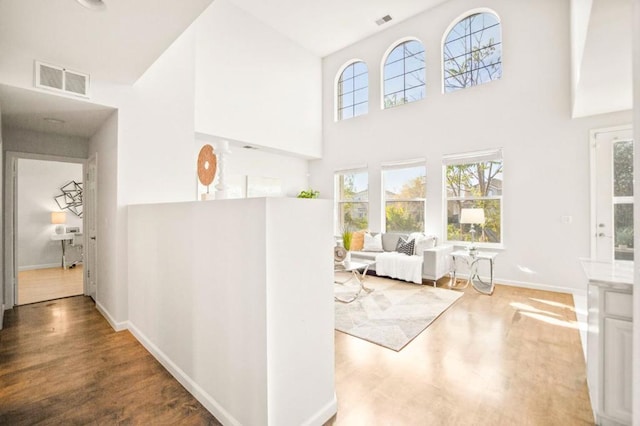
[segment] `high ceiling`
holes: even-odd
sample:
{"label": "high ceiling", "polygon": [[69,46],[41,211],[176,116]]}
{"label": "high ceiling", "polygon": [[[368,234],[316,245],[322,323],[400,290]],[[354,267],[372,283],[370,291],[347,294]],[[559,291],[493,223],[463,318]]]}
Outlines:
{"label": "high ceiling", "polygon": [[[439,4],[448,0],[325,0],[317,1],[289,0],[230,0],[236,5],[277,30],[319,57],[323,57]],[[375,21],[389,14],[393,20],[378,27]]]}
{"label": "high ceiling", "polygon": [[[85,9],[75,0],[0,0],[0,63],[3,59],[2,52],[18,52],[28,57],[90,74],[91,78],[132,85],[187,27],[211,4],[213,0],[105,0],[106,8],[100,11]],[[286,36],[319,57],[323,57],[446,1],[442,0],[215,0],[229,1]],[[592,0],[581,2],[589,8],[585,25],[584,43],[578,43],[581,49],[579,67],[574,78],[574,116],[583,116],[631,108],[631,46],[630,0]],[[88,137],[113,110],[86,102],[27,89],[19,89],[0,85],[0,95],[4,125],[62,134]],[[379,27],[374,21],[388,14],[394,19]],[[63,125],[44,121],[46,117],[65,120]]]}
{"label": "high ceiling", "polygon": [[90,10],[83,7],[75,0],[0,0],[0,51],[4,48],[18,50],[34,59],[91,74],[92,78],[127,84],[134,83],[167,48],[213,0],[105,0],[106,7],[102,10]]}

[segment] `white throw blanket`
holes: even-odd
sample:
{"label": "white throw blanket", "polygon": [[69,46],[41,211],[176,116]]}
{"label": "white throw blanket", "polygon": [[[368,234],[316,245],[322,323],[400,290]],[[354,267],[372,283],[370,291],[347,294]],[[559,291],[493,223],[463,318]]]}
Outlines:
{"label": "white throw blanket", "polygon": [[396,252],[384,252],[377,255],[375,265],[376,275],[386,276],[420,284],[422,283],[422,266],[423,258],[420,256],[410,256]]}

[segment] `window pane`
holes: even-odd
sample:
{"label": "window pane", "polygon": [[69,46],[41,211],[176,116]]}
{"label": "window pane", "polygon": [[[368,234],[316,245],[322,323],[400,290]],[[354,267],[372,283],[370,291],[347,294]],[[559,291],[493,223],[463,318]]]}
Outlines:
{"label": "window pane", "polygon": [[410,88],[424,85],[424,69],[421,69],[406,75],[405,80],[405,88],[409,89]]}
{"label": "window pane", "polygon": [[367,66],[364,62],[360,61],[353,64],[354,70],[354,75],[356,76],[360,74],[367,73],[368,71]]}
{"label": "window pane", "polygon": [[634,245],[633,240],[634,233],[633,228],[633,206],[632,202],[627,204],[614,204],[615,255],[614,256],[615,260],[634,260],[634,256],[633,249]]}
{"label": "window pane", "polygon": [[446,175],[447,197],[477,197],[498,196],[502,195],[502,161],[489,161],[477,163],[446,165]]}
{"label": "window pane", "polygon": [[354,172],[356,173],[343,174],[339,175],[340,195],[340,200],[347,201],[368,201],[368,172]]}
{"label": "window pane", "polygon": [[387,80],[404,74],[404,61],[398,61],[385,65],[384,72],[384,79]]}
{"label": "window pane", "polygon": [[424,59],[419,55],[414,55],[416,56],[411,56],[406,59],[405,62],[405,69],[407,73],[420,69],[424,69],[425,65]]}
{"label": "window pane", "polygon": [[425,185],[426,177],[426,168],[422,166],[409,167],[394,169],[388,169],[383,171],[383,181],[386,200],[422,198],[426,198],[426,189]]}
{"label": "window pane", "polygon": [[406,102],[412,102],[420,100],[424,98],[425,96],[425,89],[424,85],[422,86],[421,86],[406,90],[405,94],[406,100]]}
{"label": "window pane", "polygon": [[354,107],[354,116],[356,116],[363,115],[368,113],[368,102],[363,102],[365,103],[356,104]]}
{"label": "window pane", "polygon": [[384,81],[384,93],[387,94],[395,93],[404,90],[404,75]]}
{"label": "window pane", "polygon": [[339,110],[339,118],[340,120],[347,119],[353,117],[353,108],[351,107],[347,107]]}
{"label": "window pane", "polygon": [[399,94],[394,94],[386,95],[384,98],[384,102],[385,108],[394,107],[392,106],[400,105],[404,103],[404,98],[401,93]]}
{"label": "window pane", "polygon": [[341,80],[344,80],[352,78],[354,74],[353,73],[354,68],[352,63],[352,65],[347,66],[343,72],[341,78]]}
{"label": "window pane", "polygon": [[344,107],[348,107],[353,105],[353,93],[349,93],[340,97],[341,106]]}
{"label": "window pane", "polygon": [[339,215],[342,229],[355,231],[368,229],[368,203],[348,202],[348,203],[339,203]]}
{"label": "window pane", "polygon": [[341,92],[339,92],[343,94],[353,92],[353,79],[347,79],[349,80],[342,81],[340,86],[341,88]]}
{"label": "window pane", "polygon": [[354,80],[354,88],[355,90],[363,88],[366,88],[368,85],[368,74],[362,74],[360,75],[355,77]]}
{"label": "window pane", "polygon": [[405,57],[419,53],[424,52],[424,48],[421,42],[420,42],[416,40],[412,40],[404,43],[405,51],[404,49],[405,56],[404,54]]}
{"label": "window pane", "polygon": [[501,225],[500,208],[501,200],[497,199],[490,200],[447,200],[447,239],[451,241],[472,241],[471,224],[460,224],[459,219],[462,208],[480,208],[484,209],[485,221],[484,225],[474,225],[475,233],[474,241],[479,242],[500,243],[501,233]]}
{"label": "window pane", "polygon": [[385,64],[386,64],[397,61],[403,58],[404,56],[403,50],[403,46],[399,45],[391,51],[385,62]]}
{"label": "window pane", "polygon": [[386,202],[385,208],[386,228],[386,232],[401,232],[406,233],[424,231],[424,201],[403,202],[395,201]]}
{"label": "window pane", "polygon": [[451,91],[484,83],[501,78],[502,74],[502,64],[501,27],[496,17],[488,12],[469,16],[454,26],[447,36],[443,47],[444,79],[445,92]]}
{"label": "window pane", "polygon": [[613,144],[614,197],[627,196],[633,196],[633,141],[619,141]]}
{"label": "window pane", "polygon": [[368,88],[365,87],[365,88],[357,90],[354,93],[355,102],[356,104],[360,103],[365,102],[368,100]]}

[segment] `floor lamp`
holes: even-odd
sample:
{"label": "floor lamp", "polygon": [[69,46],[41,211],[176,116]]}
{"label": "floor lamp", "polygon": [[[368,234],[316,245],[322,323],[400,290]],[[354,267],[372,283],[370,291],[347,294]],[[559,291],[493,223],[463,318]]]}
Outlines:
{"label": "floor lamp", "polygon": [[484,209],[480,208],[464,208],[461,210],[460,221],[461,224],[471,224],[470,230],[472,241],[468,248],[468,252],[472,255],[476,253],[477,249],[475,242],[475,235],[476,231],[475,224],[484,225],[485,222]]}

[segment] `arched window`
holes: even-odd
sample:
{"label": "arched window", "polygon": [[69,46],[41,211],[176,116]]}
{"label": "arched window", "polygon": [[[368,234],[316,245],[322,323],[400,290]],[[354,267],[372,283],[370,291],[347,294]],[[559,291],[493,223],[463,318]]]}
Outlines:
{"label": "arched window", "polygon": [[424,47],[420,41],[414,40],[409,40],[399,44],[390,51],[384,63],[383,78],[383,108],[387,108],[423,99],[425,95],[425,70]]}
{"label": "arched window", "polygon": [[502,50],[501,27],[499,19],[495,14],[487,12],[470,14],[458,21],[447,34],[443,42],[443,85],[445,93],[468,87],[477,85],[501,78],[502,74]]}
{"label": "arched window", "polygon": [[368,113],[368,69],[366,64],[361,61],[356,61],[347,66],[342,72],[337,84],[337,120],[343,120]]}

